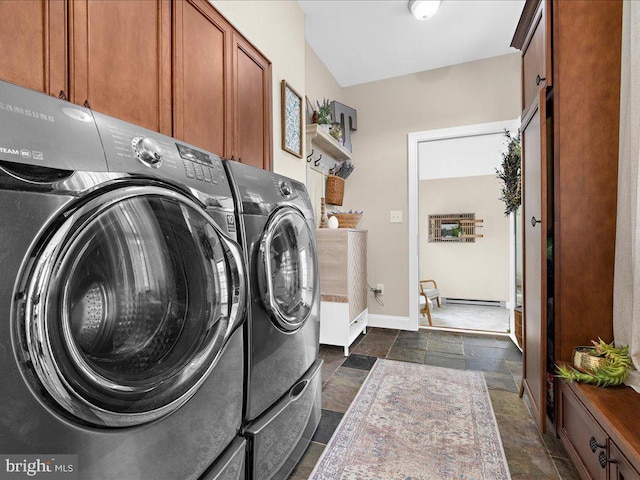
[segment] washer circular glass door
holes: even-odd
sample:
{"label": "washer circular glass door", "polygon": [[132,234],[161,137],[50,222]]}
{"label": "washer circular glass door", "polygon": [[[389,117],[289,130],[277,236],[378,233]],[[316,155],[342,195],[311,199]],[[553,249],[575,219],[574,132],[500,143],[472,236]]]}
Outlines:
{"label": "washer circular glass door", "polygon": [[260,246],[260,257],[258,261],[260,289],[262,299],[277,327],[285,332],[293,332],[302,326],[310,315],[317,293],[317,258],[314,237],[302,213],[289,206],[278,208],[270,218],[265,229]]}
{"label": "washer circular glass door", "polygon": [[186,197],[164,188],[148,186],[119,188],[94,198],[70,213],[33,254],[33,267],[28,271],[23,305],[17,306],[18,336],[25,362],[32,365],[31,376],[38,392],[42,385],[64,412],[91,424],[106,426],[129,426],[146,422],[174,411],[193,395],[214,366],[228,337],[243,314],[245,290],[240,249],[216,230],[208,214],[197,204]]}

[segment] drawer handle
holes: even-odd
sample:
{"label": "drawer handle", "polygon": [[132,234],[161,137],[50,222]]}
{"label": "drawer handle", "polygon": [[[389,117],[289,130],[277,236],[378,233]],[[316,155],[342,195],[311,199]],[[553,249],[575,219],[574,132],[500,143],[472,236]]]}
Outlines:
{"label": "drawer handle", "polygon": [[533,217],[532,215],[531,219],[531,223],[532,227],[535,227],[537,223],[541,223],[541,220],[537,220],[534,215]]}
{"label": "drawer handle", "polygon": [[598,457],[600,465],[603,469],[606,468],[608,461],[606,454],[604,452],[600,452],[599,457]]}
{"label": "drawer handle", "polygon": [[536,77],[536,85],[539,86],[541,82],[545,81],[546,79],[546,77],[540,77],[539,73]]}
{"label": "drawer handle", "polygon": [[614,464],[618,463],[616,462],[618,461],[607,458],[606,454],[604,452],[600,452],[599,457],[598,457],[600,465],[603,469],[606,468],[606,467],[608,463]]}
{"label": "drawer handle", "polygon": [[589,444],[592,452],[595,453],[596,449],[599,448],[603,449],[607,447],[604,445],[599,444],[596,440],[595,437],[592,436],[589,441]]}

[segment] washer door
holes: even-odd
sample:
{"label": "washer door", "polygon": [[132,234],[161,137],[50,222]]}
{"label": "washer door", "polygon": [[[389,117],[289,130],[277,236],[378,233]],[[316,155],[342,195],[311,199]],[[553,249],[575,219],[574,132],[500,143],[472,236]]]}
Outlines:
{"label": "washer door", "polygon": [[246,286],[239,247],[219,233],[205,210],[186,197],[164,188],[147,186],[119,188],[96,197],[64,216],[33,254],[23,281],[16,313],[19,355],[36,393],[46,391],[63,412],[91,424],[106,426],[130,426],[156,419],[177,409],[193,395],[214,366],[227,339],[243,318]]}
{"label": "washer door", "polygon": [[309,316],[317,293],[317,257],[314,236],[301,212],[293,207],[282,207],[274,212],[268,222],[261,243],[258,258],[260,290],[262,299],[276,326],[286,333],[295,331],[303,325]]}

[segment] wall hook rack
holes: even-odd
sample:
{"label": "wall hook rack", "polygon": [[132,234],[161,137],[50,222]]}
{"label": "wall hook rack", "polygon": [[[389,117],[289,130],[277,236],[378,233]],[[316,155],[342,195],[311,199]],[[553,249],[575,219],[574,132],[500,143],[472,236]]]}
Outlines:
{"label": "wall hook rack", "polygon": [[311,157],[312,157],[314,153],[314,149],[312,149],[310,154],[307,157],[307,162],[311,162]]}
{"label": "wall hook rack", "polygon": [[314,164],[316,167],[320,165],[320,161],[321,161],[323,155],[321,153],[318,159],[314,161]]}

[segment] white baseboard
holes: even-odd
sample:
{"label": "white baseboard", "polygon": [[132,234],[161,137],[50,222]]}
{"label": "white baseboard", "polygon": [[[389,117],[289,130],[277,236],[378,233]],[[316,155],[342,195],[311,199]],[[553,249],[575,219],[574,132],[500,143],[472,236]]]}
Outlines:
{"label": "white baseboard", "polygon": [[415,326],[411,324],[409,317],[392,316],[388,315],[384,315],[368,314],[368,327],[387,328],[391,329],[410,330],[416,330]]}

